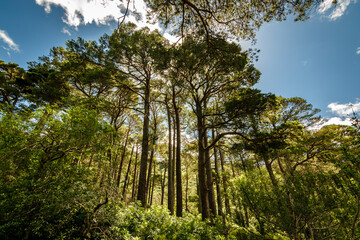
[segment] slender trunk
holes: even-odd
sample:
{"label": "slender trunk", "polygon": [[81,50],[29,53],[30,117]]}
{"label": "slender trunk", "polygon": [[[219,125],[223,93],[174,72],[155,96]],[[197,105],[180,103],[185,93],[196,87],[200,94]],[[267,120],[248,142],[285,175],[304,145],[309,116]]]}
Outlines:
{"label": "slender trunk", "polygon": [[138,147],[136,148],[135,163],[134,169],[133,180],[132,192],[132,196],[131,198],[132,202],[134,201],[136,193],[135,195],[135,191],[136,181],[137,170],[138,154]]}
{"label": "slender trunk", "polygon": [[172,124],[171,120],[170,109],[167,98],[165,98],[166,107],[167,111],[168,123],[168,209],[173,216],[174,212],[174,190],[173,173],[172,146]]}
{"label": "slender trunk", "polygon": [[131,126],[129,126],[126,136],[124,147],[121,157],[120,163],[118,171],[117,180],[117,188],[119,188],[120,184],[121,175],[123,163],[125,158],[126,151],[129,135]]}
{"label": "slender trunk", "polygon": [[154,165],[153,173],[154,171],[153,175],[151,192],[150,205],[152,205],[153,201],[153,197],[155,185],[155,180],[156,170],[156,166],[154,163],[153,167]]}
{"label": "slender trunk", "polygon": [[173,103],[175,115],[176,135],[176,216],[181,217],[182,217],[183,202],[182,197],[182,191],[181,160],[181,128],[180,124],[179,107],[177,106],[176,99],[175,89],[173,87]]}
{"label": "slender trunk", "polygon": [[235,178],[236,174],[235,176],[235,170],[233,162],[230,156],[229,159],[231,167],[233,177]]}
{"label": "slender trunk", "polygon": [[164,164],[164,173],[161,184],[161,205],[165,204],[164,203],[164,199],[165,187],[166,174],[167,168],[166,166],[168,165]]}
{"label": "slender trunk", "polygon": [[224,156],[222,150],[219,150],[220,155],[221,167],[223,174],[224,172],[223,179],[224,196],[225,202],[225,206],[226,212],[229,216],[231,214],[230,210],[230,206],[228,194],[227,185],[228,181],[227,177],[225,173],[224,160]]}
{"label": "slender trunk", "polygon": [[[151,175],[152,171],[153,159],[154,155],[154,151],[152,148],[150,155],[149,167],[147,181],[148,196],[150,196],[151,190]],[[150,202],[150,197],[148,200],[149,204]]]}
{"label": "slender trunk", "polygon": [[199,189],[199,199],[201,202],[201,208],[202,218],[203,220],[211,218],[210,217],[209,201],[208,194],[208,187],[206,177],[205,148],[204,141],[206,132],[205,130],[201,108],[201,105],[198,101],[196,108],[197,121],[198,141],[198,167]]}
{"label": "slender trunk", "polygon": [[142,143],[142,150],[141,154],[140,171],[139,178],[138,191],[137,200],[141,201],[143,207],[146,207],[147,199],[146,179],[147,169],[149,141],[149,133],[150,111],[150,80],[149,76],[146,80],[145,88],[144,101],[144,116]]}
{"label": "slender trunk", "polygon": [[202,211],[202,207],[201,205],[202,201],[201,203],[200,189],[199,185],[198,176],[196,178],[196,183],[198,198],[198,210],[200,214]]}
{"label": "slender trunk", "polygon": [[187,174],[186,181],[186,189],[185,204],[185,208],[187,212],[189,212],[188,205],[188,198],[189,184],[189,177]]}
{"label": "slender trunk", "polygon": [[[216,186],[217,199],[218,209],[218,215],[221,216],[223,215],[222,208],[221,192],[220,185],[220,176],[218,163],[217,154],[217,148],[215,144],[214,149],[214,156],[215,168],[216,176],[215,180]],[[212,138],[215,139],[215,132],[216,131],[212,130]]]}
{"label": "slender trunk", "polygon": [[272,183],[273,187],[275,187],[276,190],[279,190],[276,178],[275,177],[274,172],[272,168],[271,162],[269,161],[267,157],[262,157],[262,159],[264,162],[270,178]]}
{"label": "slender trunk", "polygon": [[156,113],[154,113],[154,129],[152,138],[151,151],[150,156],[149,167],[147,181],[147,188],[150,195],[151,190],[150,185],[151,175],[153,160],[154,156],[154,152],[156,143],[157,126]]}
{"label": "slender trunk", "polygon": [[213,183],[213,179],[211,163],[210,154],[210,150],[206,147],[208,147],[208,138],[206,130],[204,136],[205,156],[205,164],[207,177],[206,178],[207,181],[206,182],[208,190],[209,204],[209,205],[213,219],[214,218],[217,216],[216,204],[214,187]]}
{"label": "slender trunk", "polygon": [[117,177],[117,173],[118,157],[119,154],[118,153],[119,151],[118,146],[113,148],[115,149],[115,155],[114,159],[111,164],[112,164],[112,173],[111,171],[110,175],[114,182],[115,184]]}
{"label": "slender trunk", "polygon": [[132,159],[133,154],[135,145],[133,145],[131,152],[129,161],[127,170],[124,183],[122,194],[122,198],[125,199],[125,197],[127,186],[128,179],[130,171]]}

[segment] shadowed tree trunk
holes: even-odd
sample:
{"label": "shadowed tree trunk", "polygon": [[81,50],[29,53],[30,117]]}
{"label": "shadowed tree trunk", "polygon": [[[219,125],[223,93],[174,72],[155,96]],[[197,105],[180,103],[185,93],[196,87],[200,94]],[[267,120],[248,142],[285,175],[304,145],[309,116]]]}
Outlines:
{"label": "shadowed tree trunk", "polygon": [[203,220],[211,218],[210,217],[209,201],[208,194],[208,189],[206,177],[206,168],[205,145],[204,141],[206,132],[205,129],[202,114],[201,106],[199,102],[197,102],[196,110],[197,116],[197,120],[198,142],[198,167],[199,189],[199,201],[201,201],[201,208],[202,218]]}
{"label": "shadowed tree trunk", "polygon": [[[220,176],[218,164],[217,153],[217,148],[215,144],[214,149],[214,160],[215,164],[216,180],[215,178],[216,186],[217,199],[218,209],[218,215],[221,216],[223,215],[222,208],[221,192],[220,183]],[[215,132],[213,128],[212,133],[212,138],[215,139]]]}
{"label": "shadowed tree trunk", "polygon": [[225,175],[224,158],[223,150],[219,149],[220,158],[222,173],[223,171],[223,179],[222,179],[224,191],[225,206],[226,212],[229,216],[231,214],[230,209],[230,205],[229,201],[228,192],[227,187],[228,189],[227,183],[228,185],[228,180],[226,174]]}
{"label": "shadowed tree trunk", "polygon": [[131,152],[129,161],[127,170],[124,183],[122,194],[122,198],[125,199],[125,196],[127,187],[128,179],[130,171],[132,159],[133,154],[135,145],[133,145]]}
{"label": "shadowed tree trunk", "polygon": [[165,100],[168,122],[168,209],[173,216],[174,212],[174,191],[173,172],[173,162],[172,157],[173,159],[172,148],[172,123],[171,119],[170,106],[169,106],[167,97],[166,96]]}
{"label": "shadowed tree trunk", "polygon": [[161,183],[161,205],[165,204],[164,203],[165,186],[166,174],[167,169],[167,165],[165,162],[164,165],[164,172]]}
{"label": "shadowed tree trunk", "polygon": [[176,134],[176,216],[181,217],[182,217],[183,202],[182,199],[182,179],[181,172],[182,174],[181,167],[181,128],[180,123],[179,108],[176,102],[176,95],[174,87],[173,90],[173,100],[172,98],[173,103],[175,116]]}
{"label": "shadowed tree trunk", "polygon": [[204,138],[205,154],[205,158],[206,178],[206,182],[208,190],[209,203],[209,207],[211,211],[212,216],[214,219],[217,215],[216,204],[214,188],[213,184],[213,180],[211,163],[210,154],[210,150],[206,147],[208,147],[208,137],[206,132],[205,131]]}
{"label": "shadowed tree trunk", "polygon": [[124,147],[120,161],[118,172],[117,179],[117,188],[121,187],[120,186],[121,175],[123,163],[125,158],[126,151],[129,135],[131,126],[129,124],[129,126],[126,136]]}
{"label": "shadowed tree trunk", "polygon": [[150,159],[149,163],[149,167],[147,181],[147,188],[149,192],[149,196],[150,196],[151,190],[150,186],[151,174],[153,162],[155,148],[156,144],[157,134],[157,119],[156,112],[153,113],[154,119],[154,126],[152,139],[151,148]]}
{"label": "shadowed tree trunk", "polygon": [[147,204],[147,195],[146,180],[148,156],[149,140],[149,133],[150,111],[150,77],[148,77],[147,76],[145,85],[144,102],[143,134],[142,139],[142,148],[140,166],[139,182],[137,200],[141,201],[142,205],[145,207]]}
{"label": "shadowed tree trunk", "polygon": [[136,150],[135,162],[134,166],[135,164],[134,169],[133,179],[132,194],[132,203],[135,199],[136,192],[135,194],[136,187],[137,171],[138,154],[138,147],[137,145]]}
{"label": "shadowed tree trunk", "polygon": [[151,194],[150,201],[150,205],[152,205],[153,201],[153,197],[155,185],[155,181],[156,169],[156,164],[153,164],[153,169],[154,167],[153,172],[154,172],[153,175],[152,181]]}

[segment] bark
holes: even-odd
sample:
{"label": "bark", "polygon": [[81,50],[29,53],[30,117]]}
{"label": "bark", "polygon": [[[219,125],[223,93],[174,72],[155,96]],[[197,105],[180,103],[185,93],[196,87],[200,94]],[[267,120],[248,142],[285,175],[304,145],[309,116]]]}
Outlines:
{"label": "bark", "polygon": [[147,181],[147,188],[149,191],[149,195],[151,191],[150,185],[151,175],[153,161],[154,157],[154,153],[156,142],[157,136],[156,138],[157,132],[157,123],[156,114],[155,112],[153,113],[154,117],[154,129],[152,138],[151,151],[150,156],[149,167]]}
{"label": "bark", "polygon": [[188,213],[189,212],[188,205],[188,199],[189,183],[189,174],[187,169],[186,181],[185,200],[185,209]]}
{"label": "bark", "polygon": [[143,207],[146,207],[147,203],[147,196],[146,179],[147,169],[149,141],[149,133],[150,111],[150,78],[146,78],[145,88],[144,101],[144,107],[143,130],[142,143],[142,147],[139,178],[138,191],[137,200],[138,200],[142,203]]}
{"label": "bark", "polygon": [[[154,150],[152,149],[150,154],[149,169],[148,171],[147,182],[148,196],[150,196],[151,190],[151,182],[150,184],[151,178],[152,169],[154,154]],[[150,197],[148,202],[150,203]]]}
{"label": "bark", "polygon": [[213,182],[214,182],[213,179],[211,163],[210,154],[208,147],[208,138],[206,130],[204,136],[205,156],[205,165],[207,178],[206,176],[206,182],[208,190],[209,205],[213,219],[214,218],[217,216],[216,204],[214,187]]}
{"label": "bark", "polygon": [[164,199],[165,187],[166,173],[167,169],[167,165],[165,164],[164,164],[164,173],[161,184],[161,205],[165,204],[164,203]]}
{"label": "bark", "polygon": [[155,180],[156,170],[156,166],[154,163],[153,168],[154,166],[153,173],[154,171],[153,175],[152,184],[151,192],[150,205],[152,205],[153,201],[153,197],[155,185]]}
{"label": "bark", "polygon": [[177,106],[176,99],[175,89],[173,87],[173,103],[175,116],[176,134],[176,216],[181,217],[182,217],[183,202],[182,197],[182,191],[181,160],[181,128],[180,124],[179,107]]}
{"label": "bark", "polygon": [[206,178],[205,147],[204,143],[205,135],[205,129],[201,110],[201,106],[198,102],[196,111],[197,119],[198,142],[198,167],[199,189],[199,200],[201,203],[201,208],[202,218],[203,220],[211,218],[210,217],[209,201],[208,194],[208,187]]}
{"label": "bark", "polygon": [[[214,149],[214,158],[215,166],[216,178],[215,178],[217,198],[218,210],[218,215],[221,216],[223,215],[222,208],[221,192],[220,185],[220,176],[218,163],[217,154],[217,148],[215,144],[213,151]],[[213,129],[212,132],[212,138],[215,139],[215,133]]]}
{"label": "bark", "polygon": [[262,158],[265,163],[266,168],[268,172],[270,178],[273,186],[274,186],[276,190],[279,190],[278,186],[277,181],[274,174],[271,163],[268,159],[267,157],[264,157]]}
{"label": "bark", "polygon": [[134,147],[136,146],[133,145],[131,152],[129,161],[127,170],[124,183],[122,194],[123,197],[121,198],[125,199],[125,196],[127,187],[128,179],[130,171],[132,159],[133,154],[134,150]]}
{"label": "bark", "polygon": [[124,147],[120,161],[119,170],[118,168],[117,183],[117,187],[118,189],[120,185],[121,175],[123,164],[125,157],[127,145],[130,131],[131,126],[129,126],[126,137]]}
{"label": "bark", "polygon": [[131,200],[134,201],[135,197],[135,193],[136,179],[137,169],[138,153],[138,147],[136,148],[135,163],[134,170],[133,179],[132,194]]}
{"label": "bark", "polygon": [[167,113],[168,121],[168,208],[171,214],[174,214],[174,189],[173,174],[172,147],[172,124],[171,119],[170,108],[168,103],[167,98],[165,100]]}
{"label": "bark", "polygon": [[[224,192],[225,206],[226,212],[229,216],[231,214],[230,210],[230,206],[228,194],[228,189],[227,191],[228,185],[227,187],[228,180],[226,175],[224,174],[223,179],[223,184]],[[222,150],[219,150],[220,155],[220,159],[222,172],[225,173],[224,160],[224,156]]]}
{"label": "bark", "polygon": [[198,175],[196,178],[196,183],[198,198],[198,210],[200,214],[202,211],[201,201],[200,190],[198,178]]}

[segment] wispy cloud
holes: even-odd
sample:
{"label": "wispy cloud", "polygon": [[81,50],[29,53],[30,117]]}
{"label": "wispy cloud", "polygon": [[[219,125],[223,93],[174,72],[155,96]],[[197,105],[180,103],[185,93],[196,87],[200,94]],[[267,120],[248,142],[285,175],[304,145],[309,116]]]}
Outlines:
{"label": "wispy cloud", "polygon": [[61,32],[70,36],[71,36],[71,34],[69,30],[70,29],[68,29],[65,27],[64,27]]}
{"label": "wispy cloud", "polygon": [[[6,43],[11,50],[18,52],[20,51],[18,44],[15,43],[6,32],[7,31],[1,30],[0,31],[0,39],[2,39],[2,41]],[[6,50],[9,50],[7,47]]]}
{"label": "wispy cloud", "polygon": [[[318,12],[328,15],[329,19],[334,20],[335,20],[339,18],[344,15],[348,7],[351,3],[356,3],[356,0],[336,0],[338,1],[330,0],[326,0],[322,2],[319,7]],[[327,13],[330,11],[330,14]],[[336,1],[336,5],[335,3]]]}
{"label": "wispy cloud", "polygon": [[360,47],[358,47],[356,53],[359,54],[360,54]]}
{"label": "wispy cloud", "polygon": [[[98,25],[106,25],[113,21],[123,20],[122,19],[125,13],[126,6],[120,1],[116,1],[108,0],[110,1],[98,0],[66,0],[68,1],[60,0],[35,0],[37,4],[44,7],[44,9],[47,13],[51,13],[51,6],[59,6],[64,9],[65,13],[61,20],[68,25],[76,29],[81,25],[85,25],[94,23]],[[151,24],[146,21],[146,17],[147,7],[143,0],[133,0],[129,6],[128,13],[125,20],[126,22],[130,21],[137,24],[138,28],[147,27],[151,30],[157,29],[161,32],[162,31],[159,24]],[[169,34],[164,34],[164,36],[172,42],[176,41],[174,37]],[[66,34],[71,32],[67,29],[63,29],[62,32]]]}

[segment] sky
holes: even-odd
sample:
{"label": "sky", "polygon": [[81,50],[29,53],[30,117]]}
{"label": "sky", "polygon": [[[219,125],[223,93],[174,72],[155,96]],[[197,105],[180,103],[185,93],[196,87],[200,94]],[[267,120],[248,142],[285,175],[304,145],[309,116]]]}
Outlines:
{"label": "sky", "polygon": [[[313,11],[309,20],[302,22],[294,22],[289,16],[287,21],[279,22],[272,22],[264,24],[257,33],[256,44],[243,43],[244,50],[250,47],[260,49],[259,60],[254,64],[262,73],[259,83],[255,86],[265,92],[270,92],[283,97],[300,97],[305,99],[315,107],[321,110],[320,115],[330,124],[351,124],[349,119],[353,111],[360,112],[360,4],[355,0],[338,0],[337,7],[332,5],[333,0],[326,0]],[[87,40],[96,40],[105,33],[111,34],[116,27],[118,19],[122,17],[124,12],[121,0],[2,0],[0,11],[0,60],[17,63],[20,67],[27,68],[27,62],[35,61],[40,57],[49,54],[51,47],[65,46],[66,40],[82,37]],[[125,20],[136,22],[139,27],[148,26],[151,30],[160,29],[163,34],[172,41],[176,39],[157,25],[146,24],[145,18],[146,6],[142,0],[136,0],[130,6],[131,13],[135,10],[141,14],[132,14]]]}

